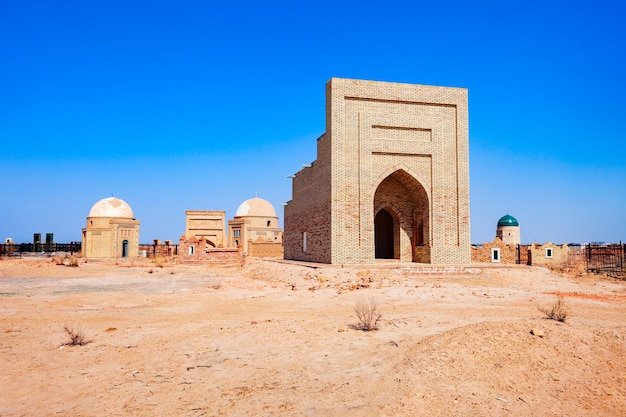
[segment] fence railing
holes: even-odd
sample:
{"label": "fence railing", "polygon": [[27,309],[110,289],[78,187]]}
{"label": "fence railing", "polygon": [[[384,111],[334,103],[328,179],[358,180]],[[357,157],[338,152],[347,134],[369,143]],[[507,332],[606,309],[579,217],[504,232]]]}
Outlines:
{"label": "fence railing", "polygon": [[[28,243],[0,244],[0,256],[21,256],[28,253],[46,253],[65,252],[73,254],[81,252],[82,242],[71,242],[69,243]],[[139,244],[139,255],[149,257],[166,257],[178,255],[178,244]]]}
{"label": "fence railing", "polygon": [[5,256],[20,256],[25,253],[43,253],[66,252],[72,253],[80,252],[82,246],[81,242],[72,242],[68,243],[31,243],[9,244],[0,244],[0,255]]}
{"label": "fence railing", "polygon": [[602,273],[616,278],[626,279],[626,245],[621,242],[618,244],[589,244],[585,245],[586,268],[588,272]]}

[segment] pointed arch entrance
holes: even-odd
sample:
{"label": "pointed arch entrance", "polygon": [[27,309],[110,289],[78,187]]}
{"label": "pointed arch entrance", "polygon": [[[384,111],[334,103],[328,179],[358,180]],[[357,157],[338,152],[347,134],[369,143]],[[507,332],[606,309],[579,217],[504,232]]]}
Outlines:
{"label": "pointed arch entrance", "polygon": [[420,182],[406,171],[399,169],[382,180],[375,191],[374,198],[374,214],[373,212],[375,237],[374,247],[375,257],[379,259],[396,259],[406,262],[417,262],[430,263],[430,215],[428,194]]}
{"label": "pointed arch entrance", "polygon": [[392,215],[385,209],[382,209],[376,214],[374,223],[375,225],[375,258],[380,259],[394,259],[394,220]]}

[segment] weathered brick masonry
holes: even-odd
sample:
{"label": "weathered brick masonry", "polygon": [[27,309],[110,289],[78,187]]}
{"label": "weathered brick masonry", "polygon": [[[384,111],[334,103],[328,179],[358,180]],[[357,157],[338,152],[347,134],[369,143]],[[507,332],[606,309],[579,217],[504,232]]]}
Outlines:
{"label": "weathered brick masonry", "polygon": [[245,257],[237,248],[214,248],[212,242],[205,238],[187,238],[183,236],[180,241],[179,248],[178,258],[181,262],[188,263],[193,263],[213,265],[232,266],[236,266],[243,265]]}
{"label": "weathered brick masonry", "polygon": [[444,264],[470,262],[468,135],[468,109],[466,89],[332,78],[326,85],[326,132],[317,140],[317,159],[311,166],[297,173],[292,184],[292,199],[285,208],[285,225],[284,246],[285,258],[337,264],[371,263],[377,258]]}
{"label": "weathered brick masonry", "polygon": [[[479,247],[472,248],[472,262],[479,263],[496,262],[504,264],[517,264],[520,257],[523,261],[523,264],[547,266],[555,266],[567,264],[570,252],[570,248],[566,244],[556,245],[550,242],[543,244],[534,243],[529,245],[523,245],[509,244],[496,237],[493,241],[484,243]],[[492,249],[499,249],[499,257],[495,261],[492,256]]]}

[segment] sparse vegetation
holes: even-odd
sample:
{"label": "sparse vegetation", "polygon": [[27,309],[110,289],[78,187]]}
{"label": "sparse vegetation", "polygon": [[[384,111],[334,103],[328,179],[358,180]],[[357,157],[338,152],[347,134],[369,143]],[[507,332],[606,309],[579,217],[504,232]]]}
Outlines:
{"label": "sparse vegetation", "polygon": [[72,255],[68,257],[68,261],[67,266],[72,267],[78,267],[78,259],[76,256]]}
{"label": "sparse vegetation", "polygon": [[74,346],[82,346],[87,344],[88,342],[86,339],[82,323],[78,323],[74,325],[65,325],[63,327],[69,338],[69,340],[65,345]]}
{"label": "sparse vegetation", "polygon": [[548,319],[555,320],[561,322],[565,322],[566,318],[568,317],[569,313],[564,301],[563,296],[559,295],[556,302],[549,308],[544,308],[540,307],[538,310],[545,314]]}
{"label": "sparse vegetation", "polygon": [[378,324],[383,315],[378,310],[378,303],[373,297],[368,300],[358,301],[355,307],[355,312],[358,319],[358,323],[354,327],[359,330],[366,331],[373,331],[378,329]]}
{"label": "sparse vegetation", "polygon": [[164,258],[159,256],[157,257],[150,258],[152,263],[157,267],[159,268],[163,268],[165,264],[166,263]]}
{"label": "sparse vegetation", "polygon": [[53,258],[53,262],[57,265],[64,265],[70,267],[78,267],[79,265],[78,259],[79,258],[74,255],[58,255]]}

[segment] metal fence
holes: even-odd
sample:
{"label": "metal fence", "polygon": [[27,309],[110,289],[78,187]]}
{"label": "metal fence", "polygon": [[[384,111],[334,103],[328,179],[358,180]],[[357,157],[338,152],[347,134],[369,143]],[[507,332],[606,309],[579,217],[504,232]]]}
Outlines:
{"label": "metal fence", "polygon": [[72,242],[68,243],[31,243],[9,244],[0,244],[0,256],[20,256],[25,253],[43,253],[66,252],[73,254],[73,253],[80,252],[82,246],[81,242]]}
{"label": "metal fence", "polygon": [[621,242],[618,244],[589,244],[585,245],[585,249],[586,267],[588,272],[602,273],[616,278],[626,279],[626,267],[624,263],[626,260],[626,245]]}

